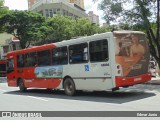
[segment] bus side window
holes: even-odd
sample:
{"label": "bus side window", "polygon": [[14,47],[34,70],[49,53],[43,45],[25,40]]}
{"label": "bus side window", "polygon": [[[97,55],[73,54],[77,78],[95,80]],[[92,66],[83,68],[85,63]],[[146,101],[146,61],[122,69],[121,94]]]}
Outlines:
{"label": "bus side window", "polygon": [[7,62],[7,73],[9,73],[13,71],[14,71],[14,59],[8,59]]}
{"label": "bus side window", "polygon": [[50,50],[43,50],[45,51],[40,51],[37,53],[38,57],[38,66],[43,66],[52,64],[51,63],[51,55]]}
{"label": "bus side window", "polygon": [[24,66],[27,67],[34,67],[37,63],[37,53],[35,52],[31,52],[33,53],[29,53],[25,54],[25,62]]}
{"label": "bus side window", "polygon": [[8,61],[8,69],[11,70],[14,68],[14,64],[12,59]]}
{"label": "bus side window", "polygon": [[55,65],[61,65],[68,64],[68,56],[67,47],[65,46],[66,47],[54,48],[52,51],[52,64]]}
{"label": "bus side window", "polygon": [[98,62],[105,61],[109,59],[108,56],[108,41],[106,40],[100,40],[96,41],[93,41],[89,43],[90,53],[90,61],[93,62]]}
{"label": "bus side window", "polygon": [[30,62],[30,58],[29,53],[27,54],[25,54],[25,58],[24,65],[25,67],[29,67],[30,65],[29,60]]}
{"label": "bus side window", "polygon": [[81,63],[88,62],[88,44],[86,43],[80,43],[82,44],[70,45],[69,48],[69,59],[70,63]]}
{"label": "bus side window", "polygon": [[17,67],[19,68],[24,67],[24,54],[21,54],[17,55]]}

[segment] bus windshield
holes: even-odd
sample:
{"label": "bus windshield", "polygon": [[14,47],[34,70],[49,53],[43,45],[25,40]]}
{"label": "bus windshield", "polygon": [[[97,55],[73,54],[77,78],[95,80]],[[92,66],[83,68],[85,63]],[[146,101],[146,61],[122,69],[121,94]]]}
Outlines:
{"label": "bus windshield", "polygon": [[0,64],[0,71],[6,71],[6,64]]}
{"label": "bus windshield", "polygon": [[0,77],[6,77],[6,61],[4,60],[0,60]]}

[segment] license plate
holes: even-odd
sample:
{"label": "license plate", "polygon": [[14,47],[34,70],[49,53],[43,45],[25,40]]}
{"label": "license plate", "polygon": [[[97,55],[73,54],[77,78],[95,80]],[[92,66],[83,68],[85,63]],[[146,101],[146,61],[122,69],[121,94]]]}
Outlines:
{"label": "license plate", "polygon": [[135,78],[134,81],[138,81],[142,80],[142,78]]}

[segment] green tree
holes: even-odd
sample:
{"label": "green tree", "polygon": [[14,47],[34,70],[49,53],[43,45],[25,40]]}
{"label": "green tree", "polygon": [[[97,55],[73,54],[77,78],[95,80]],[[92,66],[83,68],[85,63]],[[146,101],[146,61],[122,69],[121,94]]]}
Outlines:
{"label": "green tree", "polygon": [[50,28],[50,36],[49,34],[48,39],[53,41],[54,42],[59,42],[59,41],[71,39],[74,35],[74,27],[75,21],[73,20],[69,17],[67,17],[58,15],[51,18],[48,18],[46,21],[47,26],[51,27]]}
{"label": "green tree", "polygon": [[0,16],[4,14],[6,14],[6,13],[8,10],[8,8],[4,6],[4,0],[0,0]]}
{"label": "green tree", "polygon": [[[4,6],[4,0],[0,0],[0,17],[5,14],[9,11],[7,7]],[[0,26],[0,33],[5,31],[2,30],[4,30],[3,26]]]}
{"label": "green tree", "polygon": [[[132,26],[137,24],[140,28],[140,26],[142,27],[138,30],[145,30],[146,33],[149,41],[151,54],[153,55],[159,64],[160,65],[160,24],[160,11],[159,13],[160,5],[160,1],[158,0],[102,0],[102,1],[99,5],[99,9],[103,10],[104,12],[104,18],[108,24],[109,23],[113,22],[112,23],[116,22],[125,23],[129,23],[129,26]],[[154,23],[155,21],[156,25],[152,26],[153,21]],[[92,1],[96,1],[98,0],[94,0]]]}
{"label": "green tree", "polygon": [[98,33],[110,32],[111,30],[109,26],[101,26],[103,27],[99,27]]}
{"label": "green tree", "polygon": [[32,30],[31,28],[29,32],[28,30],[28,33],[32,40],[35,40],[35,43],[33,44],[39,45],[47,43],[49,39],[51,34],[52,34],[52,27],[48,26],[46,22],[45,22],[40,25],[42,26],[36,27],[32,27]]}
{"label": "green tree", "polygon": [[52,42],[58,42],[64,40],[68,40],[74,37],[83,36],[92,35],[99,32],[99,28],[100,29],[98,25],[91,23],[88,19],[84,18],[81,18],[74,20],[69,17],[57,15],[58,16],[51,17],[53,18],[48,18],[46,22],[48,24],[46,25],[50,27],[49,33],[50,31],[50,36],[49,34],[48,39]]}
{"label": "green tree", "polygon": [[76,20],[75,24],[74,33],[75,31],[75,36],[87,36],[92,35],[99,32],[99,28],[100,29],[98,25],[95,24],[90,22],[87,18],[80,18]]}
{"label": "green tree", "polygon": [[40,14],[28,11],[20,11],[16,10],[14,11],[10,11],[6,14],[0,17],[0,24],[1,28],[3,25],[4,31],[8,33],[13,35],[20,40],[20,45],[22,49],[28,47],[32,41],[34,41],[39,40],[41,36],[43,36],[44,33],[42,32],[38,32],[40,27],[41,28],[45,21],[45,18],[42,16]]}

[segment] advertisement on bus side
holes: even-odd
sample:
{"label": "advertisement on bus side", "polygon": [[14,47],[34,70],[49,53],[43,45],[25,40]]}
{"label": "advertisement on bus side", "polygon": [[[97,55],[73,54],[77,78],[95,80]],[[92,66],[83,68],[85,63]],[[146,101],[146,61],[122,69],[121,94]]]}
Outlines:
{"label": "advertisement on bus side", "polygon": [[47,66],[43,67],[36,67],[34,72],[36,77],[39,78],[62,78],[63,67],[61,66]]}
{"label": "advertisement on bus side", "polygon": [[149,48],[146,39],[145,34],[132,33],[128,34],[118,33],[120,34],[116,33],[118,34],[114,34],[115,38],[116,48],[116,63],[121,65],[123,72],[123,76],[134,76],[147,73],[148,71],[149,59]]}

